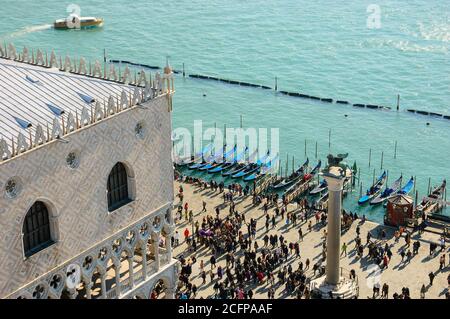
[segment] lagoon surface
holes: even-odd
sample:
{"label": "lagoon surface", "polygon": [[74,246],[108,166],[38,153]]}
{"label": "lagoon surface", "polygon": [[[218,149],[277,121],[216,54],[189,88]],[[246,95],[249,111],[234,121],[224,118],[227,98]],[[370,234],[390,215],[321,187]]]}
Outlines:
{"label": "lagoon surface", "polygon": [[[103,28],[80,31],[58,31],[51,28],[53,20],[67,16],[66,8],[71,2],[51,1],[1,0],[0,39],[2,44],[12,42],[21,50],[24,45],[36,49],[55,50],[58,54],[102,60],[104,48],[109,58],[163,66],[168,55],[174,69],[181,70],[183,62],[187,73],[203,74],[271,86],[277,76],[279,89],[358,103],[391,106],[391,111],[361,109],[347,105],[329,104],[282,95],[271,90],[263,90],[176,76],[176,93],[174,97],[174,127],[192,128],[194,120],[203,120],[203,126],[238,127],[242,114],[245,127],[280,128],[280,158],[295,156],[296,166],[305,160],[305,139],[307,155],[315,165],[315,143],[318,142],[318,156],[324,160],[328,152],[348,152],[350,165],[355,161],[361,170],[361,179],[364,189],[371,185],[374,168],[378,176],[381,171],[381,152],[384,156],[383,169],[388,169],[390,183],[403,173],[405,183],[412,175],[417,177],[419,198],[426,194],[430,177],[432,185],[439,185],[444,178],[450,179],[450,120],[417,115],[406,112],[408,108],[430,111],[450,115],[450,2],[441,0],[377,1],[380,9],[380,28],[367,28],[369,1],[351,0],[345,2],[289,0],[244,1],[236,0],[184,1],[162,2],[138,0],[126,3],[122,1],[77,1],[83,16],[98,16],[106,19]],[[356,207],[359,190],[345,199],[345,206],[378,222],[382,222],[383,208]],[[401,95],[399,112],[395,111],[397,93]],[[328,135],[331,128],[331,149],[328,144]],[[395,140],[398,146],[396,160],[394,156]],[[371,166],[368,165],[369,149],[372,155]]]}

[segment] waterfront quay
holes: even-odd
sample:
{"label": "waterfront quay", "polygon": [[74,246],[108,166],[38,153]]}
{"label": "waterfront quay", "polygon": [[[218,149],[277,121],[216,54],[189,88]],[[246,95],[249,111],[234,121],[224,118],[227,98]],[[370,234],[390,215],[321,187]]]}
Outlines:
{"label": "waterfront quay", "polygon": [[[341,254],[340,263],[345,275],[354,269],[359,285],[359,299],[374,298],[373,286],[379,284],[380,290],[379,295],[375,293],[375,298],[381,298],[383,284],[389,285],[387,298],[392,299],[394,294],[402,295],[402,288],[408,288],[410,297],[416,299],[423,297],[427,299],[445,299],[448,292],[449,260],[449,244],[441,251],[439,235],[430,232],[412,233],[409,248],[406,243],[404,233],[397,242],[394,236],[395,228],[356,219],[342,235],[341,244],[346,243],[347,251]],[[245,222],[249,222],[251,218],[257,220],[256,235],[251,245],[253,251],[255,240],[259,245],[257,257],[264,245],[264,235],[282,235],[287,243],[299,243],[300,257],[290,253],[286,261],[273,270],[274,278],[273,284],[265,278],[261,283],[245,283],[244,290],[252,290],[254,298],[268,299],[268,291],[273,289],[275,299],[297,298],[295,292],[286,292],[286,285],[280,283],[276,273],[285,266],[292,265],[293,271],[297,270],[300,262],[305,263],[308,258],[311,266],[304,272],[307,278],[306,284],[319,276],[319,271],[314,276],[313,265],[320,262],[323,258],[322,247],[326,225],[316,222],[314,213],[305,221],[297,220],[296,225],[286,223],[282,217],[276,217],[274,228],[272,222],[272,217],[275,213],[275,207],[270,205],[267,214],[271,217],[267,232],[264,204],[254,205],[251,197],[235,194],[233,200],[235,204],[235,211],[245,215]],[[176,231],[175,240],[179,236],[179,244],[174,246],[174,258],[184,257],[190,263],[195,256],[196,261],[192,265],[192,272],[189,278],[190,282],[198,288],[195,298],[209,298],[215,296],[214,284],[223,281],[218,279],[217,268],[221,266],[225,273],[226,265],[225,254],[217,255],[217,267],[212,268],[210,262],[212,253],[210,248],[197,244],[196,251],[185,241],[184,234],[187,229],[191,235],[197,220],[201,226],[203,218],[209,215],[214,218],[218,207],[220,219],[230,215],[230,201],[224,202],[224,193],[184,182],[174,181],[174,193],[178,194],[181,185],[183,189],[183,210],[181,218],[176,211],[181,199],[175,198],[173,215],[176,216]],[[381,247],[388,246],[392,254],[387,268],[381,269],[368,255],[367,235],[370,231],[372,242]],[[358,225],[362,244],[364,248],[362,258],[359,257],[355,249],[356,232]],[[412,254],[411,258],[401,256],[402,249],[407,255],[409,249],[413,253],[413,247],[416,240],[421,244],[417,254]],[[301,215],[301,209],[295,203],[287,205],[287,213]],[[207,274],[205,284],[202,282],[200,266],[202,260]],[[234,254],[236,259],[243,256],[243,251],[239,245]],[[189,222],[189,213],[185,215],[184,206],[188,202],[188,211],[192,211],[192,218]],[[430,243],[438,244],[435,252],[430,255]],[[242,222],[241,232],[247,237],[247,226]],[[445,264],[440,270],[440,263],[445,254]],[[434,275],[433,285],[430,285],[430,272]],[[299,229],[303,230],[303,241],[299,237]],[[210,269],[216,274],[211,282]],[[385,235],[383,240],[380,235],[384,229]],[[206,202],[206,212],[202,207]],[[186,291],[184,286],[178,291]],[[308,225],[311,221],[311,232]],[[229,192],[226,187],[224,192]]]}

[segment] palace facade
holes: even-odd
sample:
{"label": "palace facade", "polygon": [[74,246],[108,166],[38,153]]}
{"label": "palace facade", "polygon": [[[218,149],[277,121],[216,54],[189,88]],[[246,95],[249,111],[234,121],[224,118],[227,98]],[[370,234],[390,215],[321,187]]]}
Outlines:
{"label": "palace facade", "polygon": [[109,298],[173,298],[177,283],[178,263],[172,257],[171,238],[175,228],[172,217],[173,181],[171,126],[172,95],[174,91],[171,67],[167,64],[162,75],[142,70],[133,74],[128,67],[120,68],[104,63],[87,63],[82,57],[77,61],[68,57],[58,59],[53,51],[50,55],[38,50],[34,52],[25,48],[19,54],[12,44],[5,48],[0,46],[0,298]]}

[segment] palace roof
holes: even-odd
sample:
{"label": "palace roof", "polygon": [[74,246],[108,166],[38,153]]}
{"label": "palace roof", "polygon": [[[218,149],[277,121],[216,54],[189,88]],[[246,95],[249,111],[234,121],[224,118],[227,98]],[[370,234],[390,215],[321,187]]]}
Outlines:
{"label": "palace roof", "polygon": [[53,50],[49,58],[39,49],[35,55],[25,47],[20,55],[11,43],[8,48],[0,46],[0,162],[20,154],[86,126],[107,118],[111,115],[120,112],[166,93],[173,94],[169,84],[164,88],[166,82],[174,81],[170,75],[164,74],[164,80],[157,71],[154,77],[147,77],[144,70],[135,73],[133,78],[127,64],[123,70],[119,68],[117,73],[114,63],[101,65],[98,61],[88,67],[84,58],[72,61],[69,56],[59,59],[59,63]]}
{"label": "palace roof", "polygon": [[70,113],[81,113],[82,108],[89,105],[90,100],[103,101],[108,100],[109,96],[120,96],[123,90],[128,95],[133,93],[135,87],[114,82],[61,71],[57,68],[48,68],[0,58],[0,138],[10,141],[17,138],[19,132],[29,136],[28,130],[34,131],[37,124],[44,126],[51,125],[55,116],[66,116]]}

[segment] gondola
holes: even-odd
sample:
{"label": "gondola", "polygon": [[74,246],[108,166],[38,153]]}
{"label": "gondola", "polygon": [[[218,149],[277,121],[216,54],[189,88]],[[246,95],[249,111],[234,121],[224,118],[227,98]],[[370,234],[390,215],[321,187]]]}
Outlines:
{"label": "gondola", "polygon": [[238,172],[230,176],[234,179],[239,178],[255,172],[261,168],[255,163],[250,163],[241,170]]}
{"label": "gondola", "polygon": [[405,194],[405,195],[409,194],[412,189],[413,189],[414,185],[414,177],[411,177],[410,179],[405,186],[398,191],[397,194]]}
{"label": "gondola", "polygon": [[217,167],[222,165],[224,163],[220,161],[216,161],[216,160],[214,161],[213,162],[208,164],[209,165],[206,165],[199,169],[201,171],[210,171],[208,170],[213,169]]}
{"label": "gondola", "polygon": [[398,192],[401,186],[402,178],[404,177],[400,176],[391,186],[392,187],[388,187],[382,192],[377,196],[370,201],[370,205],[377,205],[382,203],[387,200],[390,196]]}
{"label": "gondola", "polygon": [[188,168],[191,170],[201,169],[203,167],[207,165],[212,161],[215,159],[214,155],[210,155],[206,161],[202,155],[202,159],[200,163],[194,163],[194,164],[189,166]]}
{"label": "gondola", "polygon": [[432,190],[428,196],[429,197],[425,197],[419,205],[417,205],[416,210],[420,212],[422,212],[429,209],[429,206],[433,205],[436,201],[434,201],[440,199],[444,196],[446,185],[446,180],[444,179],[441,185]]}
{"label": "gondola", "polygon": [[[245,169],[255,156],[257,156],[258,150],[256,149],[249,157],[247,161],[244,163],[239,163],[237,159],[237,165],[233,165],[230,169],[221,171],[222,176],[230,176],[235,174]],[[247,146],[245,151],[249,150]]]}
{"label": "gondola", "polygon": [[226,170],[234,166],[237,163],[234,161],[232,162],[226,162],[222,163],[219,165],[215,167],[210,168],[208,171],[209,174],[212,174],[220,172],[224,170]]}
{"label": "gondola", "polygon": [[387,175],[385,170],[382,175],[377,179],[370,189],[368,189],[365,195],[361,197],[358,201],[358,205],[362,205],[366,203],[376,196],[381,192],[382,188],[385,183]]}
{"label": "gondola", "polygon": [[201,160],[202,160],[203,155],[207,152],[212,148],[212,144],[208,144],[203,150],[195,155],[196,156],[192,156],[179,160],[181,161],[176,162],[177,166],[183,166],[192,165],[192,164]]}
{"label": "gondola", "polygon": [[247,166],[245,169],[240,171],[235,174],[231,175],[231,178],[238,178],[247,176],[254,173],[259,173],[260,169],[261,171],[262,163],[264,163],[266,161],[269,156],[270,152],[268,151],[262,158],[257,161],[257,163],[252,163],[248,165]]}
{"label": "gondola", "polygon": [[284,192],[285,195],[294,189],[300,184],[312,179],[319,171],[321,166],[321,160],[319,160],[316,166],[312,169],[310,173],[307,173],[305,174],[301,177],[292,185],[287,189]]}
{"label": "gondola", "polygon": [[247,167],[248,164],[244,163],[237,163],[237,165],[234,165],[230,168],[232,169],[224,170],[222,172],[222,176],[230,176],[239,172],[243,170]]}
{"label": "gondola", "polygon": [[273,168],[272,163],[277,160],[278,156],[278,154],[275,158],[270,161],[269,162],[267,165],[262,166],[260,171],[249,175],[246,177],[244,179],[245,182],[253,181],[266,174]]}
{"label": "gondola", "polygon": [[325,194],[324,194],[317,200],[315,204],[318,205],[322,204],[327,201],[329,196],[329,192],[327,191],[326,190]]}
{"label": "gondola", "polygon": [[218,154],[213,161],[208,164],[203,166],[198,170],[202,171],[206,171],[205,170],[209,172],[209,170],[214,169],[224,164],[229,156],[235,152],[236,148],[236,146],[234,146],[234,148],[223,155],[222,156]]}
{"label": "gondola", "polygon": [[[394,195],[402,194],[406,195],[410,193],[414,186],[414,177],[411,177],[410,179],[404,187],[399,190],[395,193],[390,196],[391,197],[396,196]],[[386,200],[382,206],[386,208],[388,204]]]}
{"label": "gondola", "polygon": [[323,180],[322,182],[317,185],[314,189],[310,191],[310,195],[315,195],[320,193],[326,189],[328,188],[328,186],[326,180]]}
{"label": "gondola", "polygon": [[181,161],[176,164],[179,166],[188,166],[192,165],[196,163],[203,162],[204,160],[203,158],[206,153],[211,149],[213,145],[212,144],[208,144],[208,145],[204,147],[202,151],[194,155],[189,158],[185,158],[181,160]]}
{"label": "gondola", "polygon": [[[232,161],[227,161],[227,156],[225,157],[225,161],[219,165],[216,166],[209,169],[208,172],[210,174],[221,172],[223,172],[235,166],[240,159],[245,153],[248,149],[247,146],[244,151],[236,156],[236,154]],[[233,153],[237,152],[236,151],[236,147],[235,145]]]}
{"label": "gondola", "polygon": [[308,157],[304,164],[288,177],[284,179],[279,180],[278,182],[273,184],[272,187],[274,189],[281,189],[290,185],[294,183],[303,177],[305,171],[309,163],[309,159]]}

